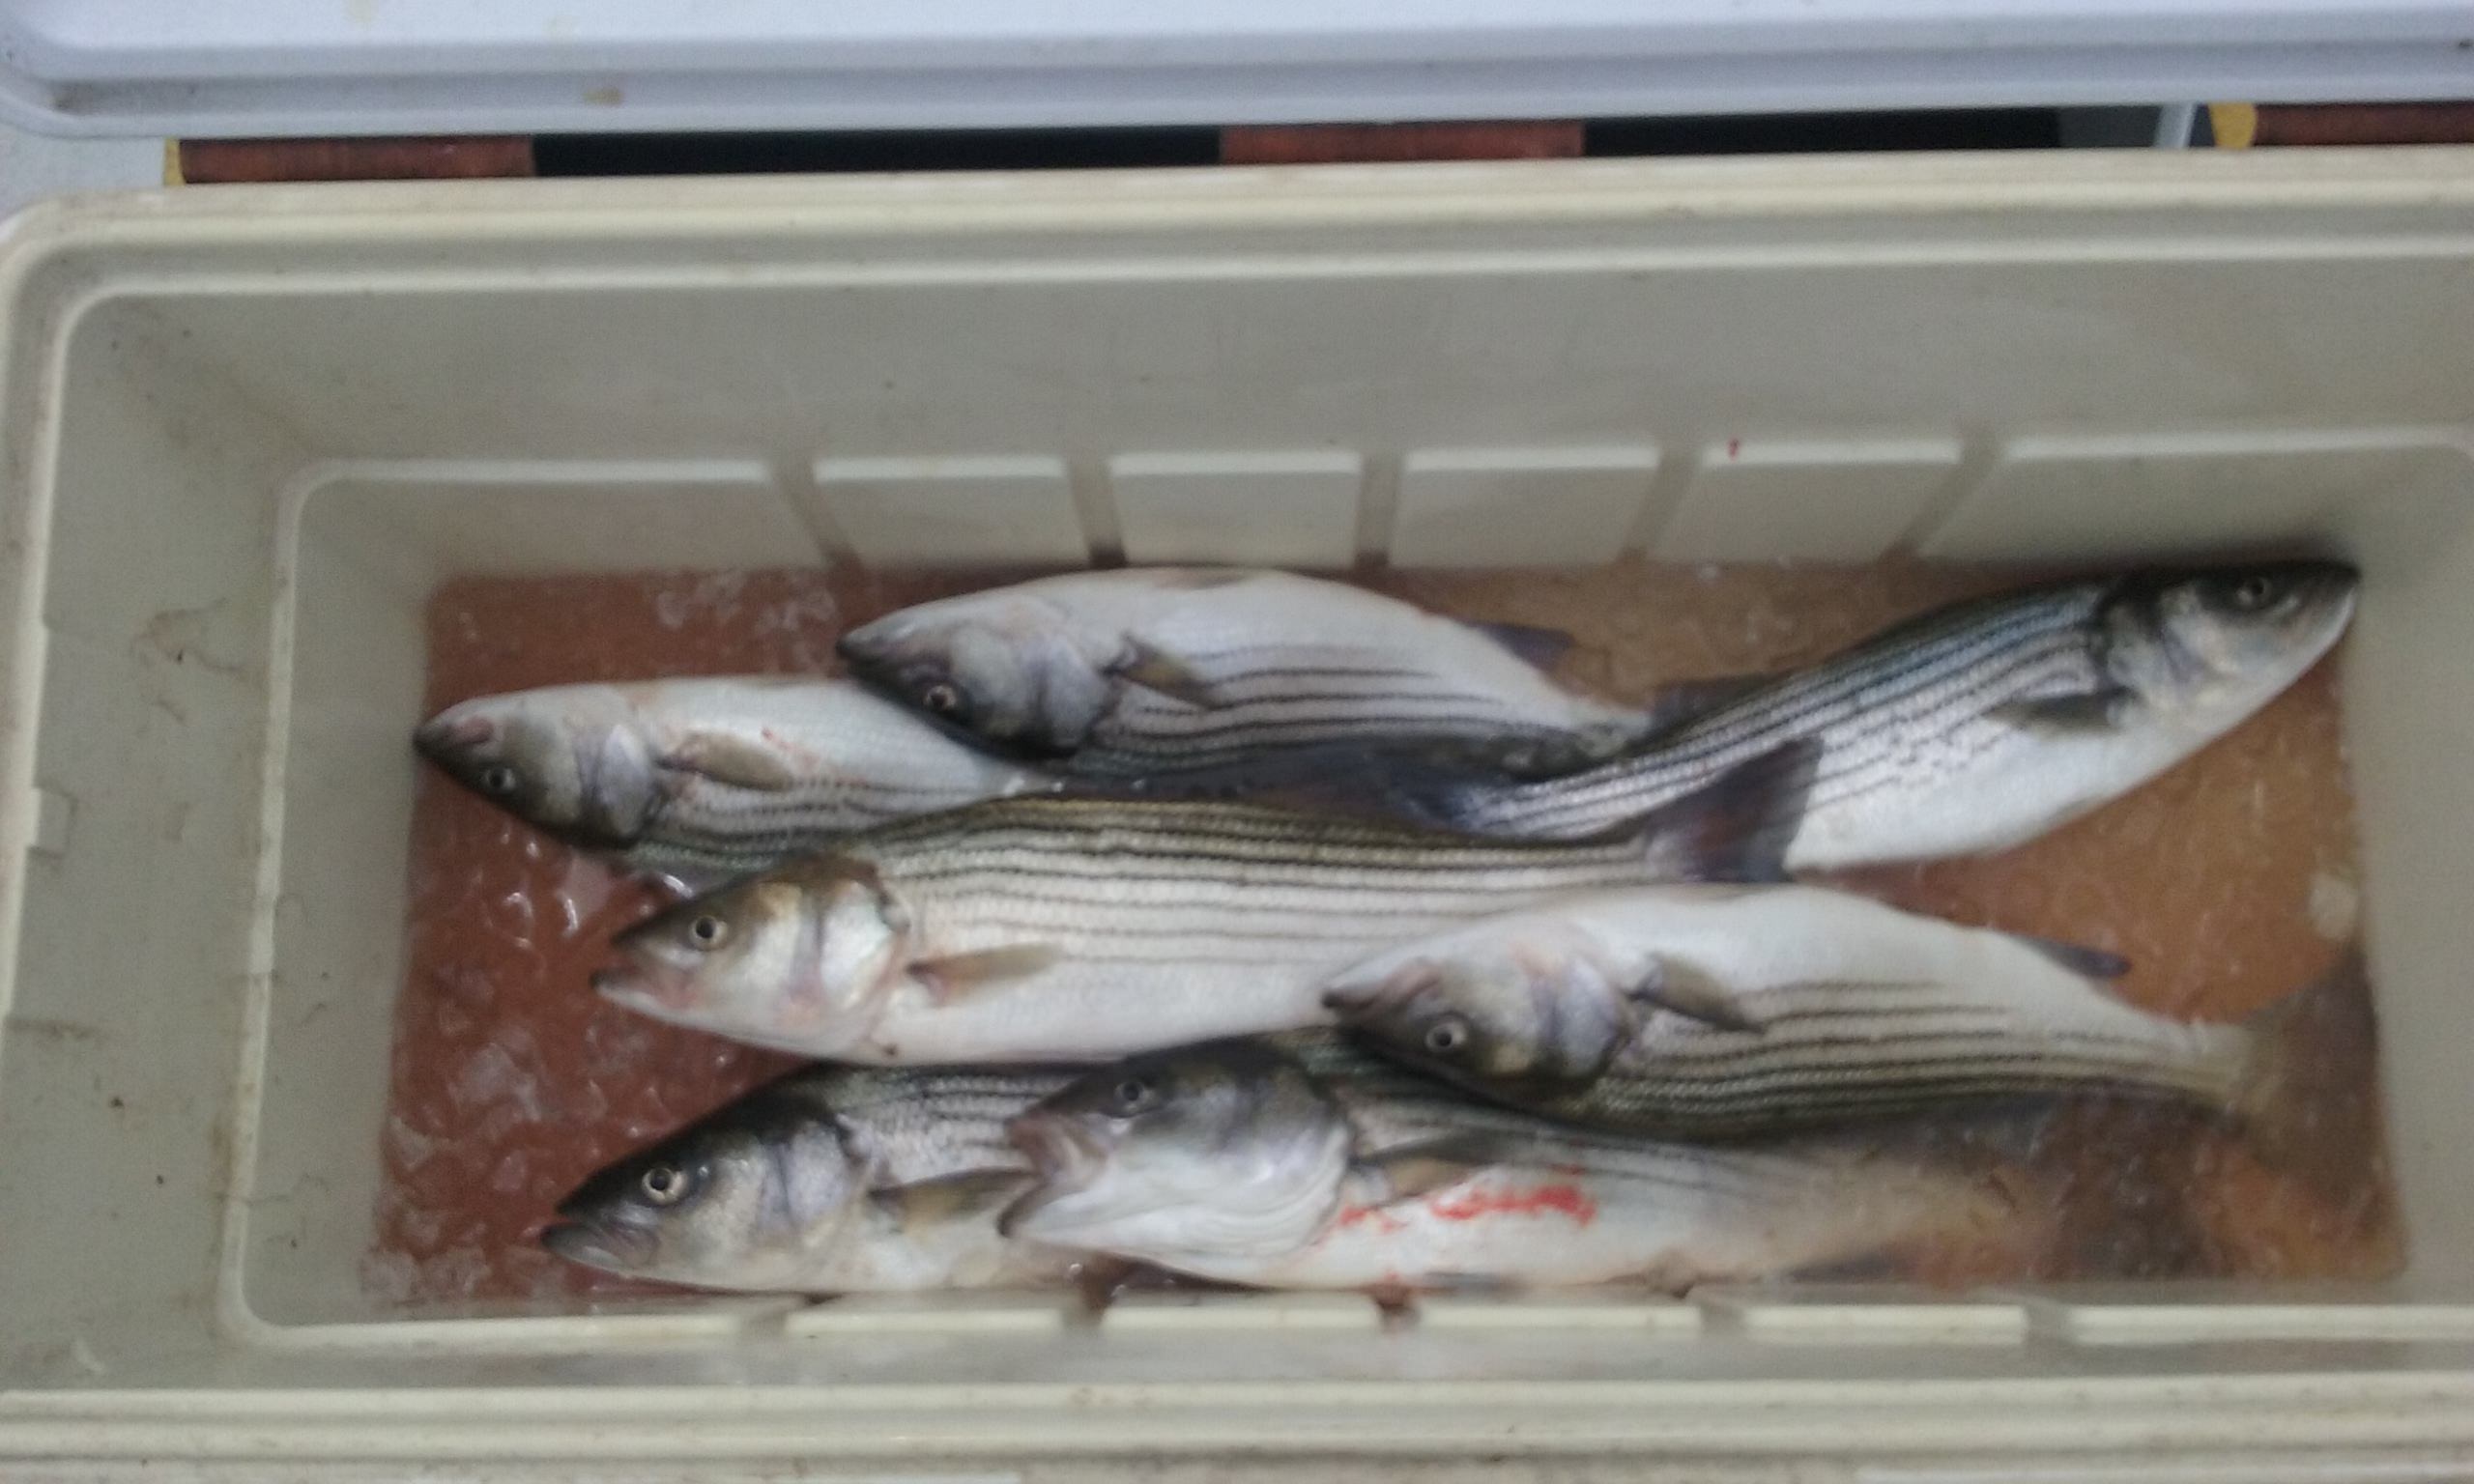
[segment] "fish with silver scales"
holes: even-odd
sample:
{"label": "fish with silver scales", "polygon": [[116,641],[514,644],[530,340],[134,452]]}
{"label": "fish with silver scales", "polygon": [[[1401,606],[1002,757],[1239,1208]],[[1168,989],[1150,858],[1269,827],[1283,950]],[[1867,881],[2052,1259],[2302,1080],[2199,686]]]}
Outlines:
{"label": "fish with silver scales", "polygon": [[1035,768],[989,756],[853,681],[784,675],[747,675],[554,686],[469,699],[443,711],[416,731],[416,748],[467,788],[571,843],[611,855],[629,870],[705,887],[775,865],[869,826],[998,797],[1052,791],[1059,782]]}
{"label": "fish with silver scales", "polygon": [[1075,1262],[1069,1252],[1004,1239],[995,1226],[1004,1207],[1029,1186],[1027,1167],[1003,1135],[1005,1120],[1065,1082],[1069,1073],[1027,1068],[926,1070],[815,1067],[761,1087],[656,1144],[598,1171],[562,1201],[540,1241],[556,1255],[608,1272],[709,1290],[822,1294],[1025,1286],[1063,1280]]}
{"label": "fish with silver scales", "polygon": [[2146,783],[2255,714],[2308,670],[2342,638],[2354,610],[2359,579],[2350,568],[2328,562],[2291,562],[2184,573],[2154,572],[2056,585],[1955,605],[1897,626],[1835,657],[1694,715],[1625,757],[1559,778],[1527,782],[1481,779],[1449,769],[1367,771],[1361,780],[1390,813],[1497,838],[1587,838],[1699,786],[1717,772],[1790,740],[1810,739],[1821,748],[1804,819],[1784,853],[1786,869],[1797,872],[1988,853],[2022,843]]}
{"label": "fish with silver scales", "polygon": [[[1880,1136],[1819,1135],[1745,1147],[1671,1144],[1568,1129],[1521,1114],[1481,1111],[1439,1085],[1326,1059],[1318,1068],[1274,1042],[1226,1042],[1137,1058],[1092,1072],[1013,1119],[1009,1128],[1041,1176],[1005,1213],[1001,1228],[1015,1239],[1101,1252],[1212,1280],[1273,1288],[1363,1290],[1376,1295],[1442,1288],[1550,1288],[1629,1281],[1678,1293],[1704,1282],[1762,1278],[1860,1258],[1928,1241],[2028,1244],[2039,1239],[2009,1188],[1989,1173],[1922,1160]],[[1400,1143],[1367,1136],[1366,1121],[1422,1122],[1427,1136]]]}
{"label": "fish with silver scales", "polygon": [[594,977],[603,996],[654,1017],[800,1054],[890,1065],[1040,1060],[1089,1062],[1194,1041],[1322,1024],[1322,981],[1383,946],[1482,915],[1578,891],[1695,877],[1773,875],[1777,844],[1798,820],[1811,749],[1798,744],[1750,760],[1621,833],[1591,842],[1488,842],[1392,825],[1228,803],[1016,798],[852,836],[832,851],[676,906],[618,935],[618,963]]}
{"label": "fish with silver scales", "polygon": [[1222,775],[1233,791],[1285,778],[1280,759],[1362,749],[1376,752],[1449,744],[1472,770],[1547,776],[1605,759],[1645,737],[1694,701],[1688,694],[1650,710],[1631,710],[1565,690],[1540,669],[1569,641],[1550,631],[1460,622],[1352,585],[1271,570],[1139,568],[1049,578],[911,606],[845,634],[838,649],[855,674],[988,745],[1079,777],[1171,786],[1190,775]]}
{"label": "fish with silver scales", "polygon": [[1706,1150],[1589,1134],[1475,1102],[1361,1053],[1327,1032],[1188,1047],[1082,1074],[1055,1069],[807,1069],[759,1089],[655,1145],[593,1174],[561,1203],[542,1243],[569,1261],[618,1274],[713,1290],[818,1295],[1060,1286],[1095,1256],[1140,1262],[1189,1277],[1260,1287],[1361,1289],[1380,1297],[1424,1289],[1541,1288],[1632,1280],[1678,1292],[1704,1280],[1767,1275],[1926,1240],[2018,1241],[2008,1190],[1965,1169],[1920,1167],[1888,1144],[1825,1137],[1752,1151]]}
{"label": "fish with silver scales", "polygon": [[2267,1125],[2284,1090],[2280,1006],[2242,1025],[2183,1023],[2138,1009],[2104,986],[2129,966],[2103,952],[1943,922],[1819,886],[1681,885],[1591,895],[1488,918],[1385,951],[1328,984],[1325,1004],[1370,1046],[1492,1099],[1592,1127],[1684,1138],[1731,1138],[2040,1094],[2095,1094],[2167,1100]]}

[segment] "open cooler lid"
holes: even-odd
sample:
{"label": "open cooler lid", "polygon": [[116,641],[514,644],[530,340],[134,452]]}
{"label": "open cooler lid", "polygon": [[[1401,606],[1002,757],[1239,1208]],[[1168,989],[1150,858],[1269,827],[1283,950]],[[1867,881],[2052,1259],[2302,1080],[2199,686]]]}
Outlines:
{"label": "open cooler lid", "polygon": [[1881,107],[2152,103],[2226,98],[2263,101],[2474,97],[2474,6],[2384,0],[1191,0],[1183,5],[1108,0],[0,0],[0,116],[48,133],[209,136],[426,132],[1033,127],[1730,113]]}

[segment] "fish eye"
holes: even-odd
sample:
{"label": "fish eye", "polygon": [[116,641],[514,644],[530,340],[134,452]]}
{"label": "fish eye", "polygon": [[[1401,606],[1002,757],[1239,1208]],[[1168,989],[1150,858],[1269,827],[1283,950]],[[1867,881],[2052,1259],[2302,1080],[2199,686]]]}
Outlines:
{"label": "fish eye", "polygon": [[1118,1082],[1112,1090],[1113,1106],[1118,1116],[1132,1116],[1146,1110],[1156,1099],[1157,1093],[1154,1085],[1149,1079],[1137,1076],[1126,1078]]}
{"label": "fish eye", "polygon": [[688,926],[687,934],[692,944],[701,949],[709,950],[720,946],[728,936],[728,923],[720,917],[709,913],[696,917]]}
{"label": "fish eye", "polygon": [[1469,1042],[1471,1028],[1465,1018],[1455,1014],[1441,1016],[1428,1026],[1422,1038],[1424,1046],[1428,1052],[1438,1055],[1451,1055],[1462,1049]]}
{"label": "fish eye", "polygon": [[504,797],[515,792],[520,783],[520,777],[516,769],[509,764],[500,763],[488,766],[481,773],[479,779],[481,789],[492,796]]}
{"label": "fish eye", "polygon": [[2256,612],[2267,606],[2275,594],[2276,584],[2267,575],[2254,575],[2243,579],[2232,588],[2231,601],[2236,609],[2245,612]]}
{"label": "fish eye", "polygon": [[960,709],[962,698],[957,688],[949,683],[937,682],[928,686],[921,692],[919,699],[921,705],[930,712],[941,716],[951,716]]}
{"label": "fish eye", "polygon": [[688,1173],[676,1165],[660,1163],[648,1167],[640,1178],[640,1185],[647,1199],[656,1206],[666,1207],[676,1204],[686,1196],[693,1183]]}

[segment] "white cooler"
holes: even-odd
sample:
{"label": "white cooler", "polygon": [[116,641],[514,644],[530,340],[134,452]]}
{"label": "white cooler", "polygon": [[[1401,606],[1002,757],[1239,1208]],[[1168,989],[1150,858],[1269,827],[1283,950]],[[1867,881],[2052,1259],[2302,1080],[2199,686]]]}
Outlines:
{"label": "white cooler", "polygon": [[[36,209],[0,237],[0,1476],[201,1478],[1338,1477],[1432,1465],[1535,1478],[2421,1479],[2474,1473],[2474,151],[1635,162],[913,178],[205,188]],[[1136,557],[1446,566],[1673,560],[2124,562],[2266,546],[2342,554],[2366,574],[2344,692],[2407,1269],[2382,1287],[2072,1286],[1943,1296],[1878,1287],[1434,1299],[1402,1330],[1352,1297],[1133,1299],[1089,1322],[1051,1297],[644,1300],[587,1312],[408,1310],[364,1293],[394,999],[400,987],[427,595],[454,576],[859,561],[884,567]],[[36,73],[127,4],[16,7],[14,98],[29,117],[235,128],[272,115]],[[1122,479],[1122,457],[1217,477]],[[409,106],[348,113],[372,128],[437,117]],[[404,23],[374,0],[335,24]]]}

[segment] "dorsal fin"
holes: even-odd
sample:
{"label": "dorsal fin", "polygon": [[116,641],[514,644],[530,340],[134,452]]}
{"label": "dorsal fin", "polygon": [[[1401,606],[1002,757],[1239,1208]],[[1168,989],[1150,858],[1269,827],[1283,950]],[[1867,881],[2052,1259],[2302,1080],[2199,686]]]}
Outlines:
{"label": "dorsal fin", "polygon": [[1490,639],[1513,656],[1541,671],[1550,671],[1573,647],[1574,640],[1567,631],[1513,623],[1463,621],[1465,626]]}
{"label": "dorsal fin", "polygon": [[1713,676],[1672,682],[1660,686],[1645,708],[1646,724],[1645,736],[1653,736],[1709,714],[1776,682],[1779,677],[1769,672]]}
{"label": "dorsal fin", "polygon": [[2121,956],[2088,946],[2014,932],[2005,935],[2033,950],[2067,971],[2091,979],[2108,981],[2119,979],[2129,972],[2131,963]]}

